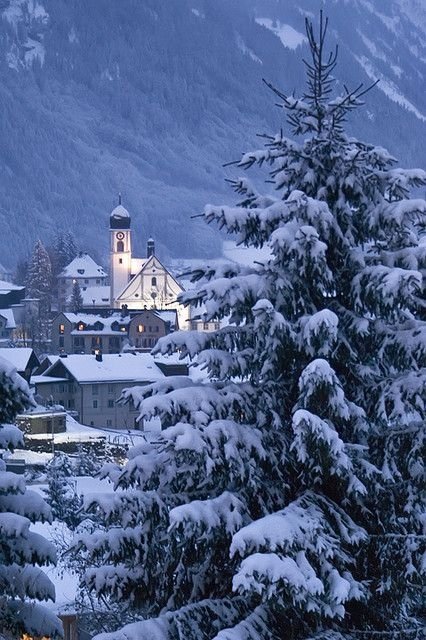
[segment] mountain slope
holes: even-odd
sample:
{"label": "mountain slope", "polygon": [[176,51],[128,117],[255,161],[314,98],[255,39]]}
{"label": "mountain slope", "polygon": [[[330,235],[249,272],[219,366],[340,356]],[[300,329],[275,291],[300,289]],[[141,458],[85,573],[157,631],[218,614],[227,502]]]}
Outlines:
{"label": "mountain slope", "polygon": [[[219,236],[191,218],[206,202],[231,197],[225,185],[222,163],[237,158],[240,152],[258,144],[255,132],[274,131],[283,124],[272,95],[261,85],[263,76],[289,91],[303,88],[302,53],[306,53],[303,35],[303,16],[317,13],[318,0],[178,0],[130,0],[85,2],[81,0],[1,0],[0,61],[0,122],[2,179],[0,183],[0,245],[5,263],[13,264],[19,254],[27,252],[38,235],[48,241],[56,227],[73,228],[82,247],[107,255],[107,217],[119,190],[133,215],[139,253],[148,235],[154,235],[163,256],[215,255],[220,252]],[[354,134],[388,147],[405,165],[424,164],[424,143],[426,128],[425,66],[425,13],[420,0],[388,0],[385,10],[379,0],[330,0],[322,3],[331,19],[330,46],[337,40],[341,46],[338,78],[351,84],[380,76],[383,82],[368,97],[367,109],[349,125]]]}

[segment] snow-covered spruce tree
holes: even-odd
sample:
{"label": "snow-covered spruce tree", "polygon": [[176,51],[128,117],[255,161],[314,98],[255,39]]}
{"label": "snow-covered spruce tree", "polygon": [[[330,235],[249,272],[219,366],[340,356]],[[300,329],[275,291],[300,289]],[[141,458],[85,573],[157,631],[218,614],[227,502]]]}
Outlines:
{"label": "snow-covered spruce tree", "polygon": [[28,269],[27,284],[26,283],[27,290],[26,292],[28,297],[36,298],[40,299],[40,309],[48,312],[50,309],[50,296],[52,280],[51,271],[51,265],[50,258],[42,242],[37,240]]}
{"label": "snow-covered spruce tree", "polygon": [[77,280],[73,285],[70,302],[70,307],[73,312],[76,313],[80,311],[83,305],[83,300],[81,290]]}
{"label": "snow-covered spruce tree", "polygon": [[363,86],[333,96],[333,73],[338,51],[326,57],[323,47],[327,25],[321,18],[318,41],[308,21],[307,32],[312,59],[307,65],[307,91],[300,100],[273,89],[299,142],[285,137],[264,135],[265,148],[244,154],[236,166],[266,168],[269,188],[263,195],[244,176],[232,183],[240,199],[236,206],[206,206],[204,218],[219,225],[244,246],[264,249],[264,260],[247,267],[234,264],[217,267],[205,266],[191,273],[197,288],[180,296],[183,303],[204,305],[208,318],[229,318],[229,325],[213,333],[177,332],[159,341],[156,352],[193,357],[211,376],[205,385],[180,377],[123,392],[137,404],[144,419],[159,415],[165,428],[156,440],[134,447],[123,470],[109,465],[104,471],[122,492],[90,499],[87,505],[106,523],[106,532],[81,538],[79,545],[94,568],[86,572],[85,583],[101,596],[129,603],[147,620],[96,638],[101,640],[265,640],[282,638],[328,640],[421,637],[415,617],[421,586],[421,440],[424,421],[426,327],[422,315],[422,278],[425,267],[425,245],[420,236],[425,227],[426,202],[409,198],[410,187],[426,184],[426,172],[394,168],[394,159],[383,149],[348,137],[343,128],[347,115],[362,104]]}
{"label": "snow-covered spruce tree", "polygon": [[36,601],[54,600],[55,594],[54,586],[39,567],[56,561],[54,546],[40,535],[29,530],[32,522],[51,520],[50,510],[42,498],[35,492],[26,489],[23,477],[7,471],[3,456],[7,450],[22,444],[22,432],[12,424],[18,411],[22,411],[33,404],[27,384],[6,361],[0,358],[0,447],[1,451],[0,468],[0,633],[27,633],[31,635],[57,637],[62,635],[62,625],[54,614]]}
{"label": "snow-covered spruce tree", "polygon": [[50,249],[52,266],[52,270],[54,277],[57,277],[62,270],[78,255],[78,250],[73,233],[69,232],[61,232],[57,233],[54,239],[53,245]]}
{"label": "snow-covered spruce tree", "polygon": [[51,303],[52,274],[50,258],[42,242],[38,240],[35,245],[29,266],[26,287],[26,294],[28,298],[34,298],[39,300],[39,307],[37,316],[32,312],[28,323],[28,327],[31,333],[33,347],[43,348],[49,333],[49,318]]}
{"label": "snow-covered spruce tree", "polygon": [[47,468],[47,491],[46,489],[47,500],[52,512],[53,518],[65,523],[70,529],[74,529],[78,525],[82,518],[79,512],[82,505],[81,497],[76,492],[72,477],[74,470],[67,455],[62,453],[57,453],[53,458]]}

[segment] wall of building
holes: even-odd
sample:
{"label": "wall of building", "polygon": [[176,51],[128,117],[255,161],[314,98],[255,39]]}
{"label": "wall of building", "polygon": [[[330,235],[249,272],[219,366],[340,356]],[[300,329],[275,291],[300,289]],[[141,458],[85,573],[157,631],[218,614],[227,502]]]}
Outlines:
{"label": "wall of building", "polygon": [[107,427],[122,429],[130,429],[139,428],[135,422],[139,412],[129,404],[117,406],[116,401],[120,396],[123,389],[135,385],[134,381],[122,382],[111,382],[87,383],[81,384],[69,381],[70,382],[58,382],[36,383],[36,391],[44,402],[50,402],[63,405],[66,409],[78,411],[79,421],[83,424],[100,428]]}
{"label": "wall of building", "polygon": [[165,336],[168,332],[167,324],[163,320],[159,318],[151,311],[147,310],[133,317],[130,322],[129,327],[129,343],[138,349],[151,350],[155,345],[159,338]]}

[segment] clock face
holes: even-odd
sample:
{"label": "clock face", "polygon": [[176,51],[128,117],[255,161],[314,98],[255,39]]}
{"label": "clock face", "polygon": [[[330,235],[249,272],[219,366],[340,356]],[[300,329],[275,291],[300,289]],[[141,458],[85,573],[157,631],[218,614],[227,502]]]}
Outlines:
{"label": "clock face", "polygon": [[116,238],[119,240],[123,240],[124,238],[124,234],[123,232],[119,232],[116,234]]}

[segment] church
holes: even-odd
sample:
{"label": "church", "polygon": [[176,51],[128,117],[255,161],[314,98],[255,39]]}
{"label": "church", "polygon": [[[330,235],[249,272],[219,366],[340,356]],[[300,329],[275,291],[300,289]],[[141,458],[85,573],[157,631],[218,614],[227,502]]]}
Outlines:
{"label": "church", "polygon": [[190,328],[190,309],[184,307],[176,302],[177,297],[184,289],[167,269],[162,264],[155,254],[155,244],[151,237],[147,243],[147,253],[145,258],[135,258],[132,254],[132,235],[130,214],[122,204],[119,195],[119,203],[110,214],[110,306],[116,309],[126,308],[130,310],[152,308],[177,311],[179,328],[185,330]]}

